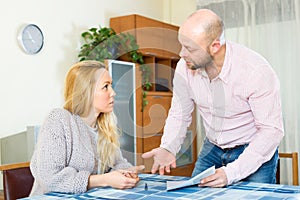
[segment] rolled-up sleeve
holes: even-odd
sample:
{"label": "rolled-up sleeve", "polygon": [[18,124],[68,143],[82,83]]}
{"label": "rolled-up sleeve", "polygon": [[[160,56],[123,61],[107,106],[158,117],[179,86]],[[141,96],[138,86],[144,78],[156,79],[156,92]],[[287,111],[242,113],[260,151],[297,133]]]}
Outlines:
{"label": "rolled-up sleeve", "polygon": [[253,72],[248,81],[249,85],[247,93],[249,94],[248,102],[252,112],[255,126],[257,130],[249,144],[249,145],[236,161],[228,164],[224,169],[228,179],[228,184],[238,181],[248,176],[253,173],[264,163],[271,159],[279,145],[284,135],[281,106],[280,95],[280,86],[279,81],[275,74],[270,67],[262,67],[257,71]]}
{"label": "rolled-up sleeve", "polygon": [[173,93],[172,103],[166,121],[166,125],[165,125],[160,147],[164,148],[171,152],[174,156],[179,151],[181,146],[186,136],[187,127],[191,124],[192,118],[191,112],[192,113],[194,109],[194,103],[189,92],[186,67],[183,59],[181,59],[177,65],[173,81],[174,88]]}

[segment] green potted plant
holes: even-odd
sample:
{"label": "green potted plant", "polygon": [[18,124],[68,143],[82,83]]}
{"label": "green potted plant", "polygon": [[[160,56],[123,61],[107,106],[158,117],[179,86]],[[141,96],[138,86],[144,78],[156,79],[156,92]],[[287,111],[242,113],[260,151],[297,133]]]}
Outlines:
{"label": "green potted plant", "polygon": [[78,56],[80,61],[87,60],[97,60],[102,62],[106,59],[119,59],[121,56],[129,58],[127,60],[140,64],[140,69],[142,73],[142,111],[144,111],[144,107],[148,104],[147,98],[147,91],[152,87],[150,80],[151,70],[148,66],[144,64],[143,55],[138,51],[139,47],[134,36],[129,33],[123,33],[117,34],[112,28],[104,27],[99,26],[99,28],[90,28],[89,30],[82,33],[81,36],[84,40],[85,43],[81,46],[80,51]]}

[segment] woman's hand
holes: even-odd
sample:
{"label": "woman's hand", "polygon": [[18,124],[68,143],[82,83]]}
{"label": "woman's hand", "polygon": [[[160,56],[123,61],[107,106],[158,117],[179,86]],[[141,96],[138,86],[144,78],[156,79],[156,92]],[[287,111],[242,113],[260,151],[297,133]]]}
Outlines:
{"label": "woman's hand", "polygon": [[126,172],[128,176],[132,178],[138,178],[138,172],[143,170],[145,167],[144,165],[141,165],[137,166],[133,166],[125,170],[118,170],[124,172],[125,174]]}
{"label": "woman's hand", "polygon": [[143,165],[139,166],[135,166],[125,170],[120,170],[112,171],[108,173],[96,175],[90,175],[88,185],[88,189],[95,187],[99,187],[110,186],[114,188],[121,189],[126,189],[135,187],[137,183],[138,183],[140,179],[138,176],[138,170],[140,170],[145,169]]}
{"label": "woman's hand", "polygon": [[135,187],[136,185],[139,181],[140,180],[137,174],[132,173],[126,170],[116,170],[118,171],[113,171],[102,175],[105,176],[105,181],[108,186],[119,189],[126,189]]}

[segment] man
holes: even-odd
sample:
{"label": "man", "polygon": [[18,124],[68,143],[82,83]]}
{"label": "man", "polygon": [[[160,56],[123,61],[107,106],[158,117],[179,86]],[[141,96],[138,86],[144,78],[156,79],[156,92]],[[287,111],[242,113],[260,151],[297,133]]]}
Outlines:
{"label": "man", "polygon": [[159,170],[160,175],[176,167],[176,156],[186,135],[186,131],[192,120],[191,114],[196,106],[203,120],[206,136],[192,175],[194,176],[215,164],[216,173],[200,181],[199,186],[222,187],[241,180],[271,183],[275,183],[275,178],[278,155],[277,149],[284,134],[280,101],[279,80],[268,62],[259,54],[243,46],[225,40],[223,22],[214,12],[203,8],[190,16],[179,29],[178,39],[182,46],[180,53],[181,58],[177,65],[174,81],[172,104],[167,118],[160,147],[143,154],[143,158],[154,158],[152,174]]}

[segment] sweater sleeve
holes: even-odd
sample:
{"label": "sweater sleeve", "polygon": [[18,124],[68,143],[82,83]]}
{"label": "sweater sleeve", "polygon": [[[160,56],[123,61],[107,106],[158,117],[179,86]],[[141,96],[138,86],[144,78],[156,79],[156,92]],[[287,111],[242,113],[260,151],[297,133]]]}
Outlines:
{"label": "sweater sleeve", "polygon": [[129,163],[122,155],[122,154],[121,150],[118,150],[118,155],[116,159],[116,161],[114,167],[115,170],[122,169],[126,169],[132,167],[132,164]]}
{"label": "sweater sleeve", "polygon": [[[78,170],[68,165],[71,154],[70,148],[72,141],[70,131],[70,125],[66,126],[65,125],[68,121],[68,115],[71,116],[67,111],[60,109],[54,109],[49,115],[41,128],[37,145],[31,161],[31,170],[36,182],[34,187],[38,186],[39,191],[35,193],[45,193],[51,191],[56,192],[79,193],[87,191],[88,179],[91,172],[83,170]],[[35,194],[33,190],[31,194]]]}

